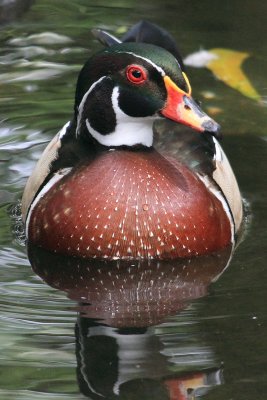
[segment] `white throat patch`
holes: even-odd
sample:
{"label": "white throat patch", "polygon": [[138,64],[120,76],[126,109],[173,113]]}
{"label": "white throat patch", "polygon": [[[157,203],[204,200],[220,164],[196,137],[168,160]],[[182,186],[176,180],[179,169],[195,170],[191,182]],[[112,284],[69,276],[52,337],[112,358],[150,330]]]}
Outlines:
{"label": "white throat patch", "polygon": [[89,120],[86,118],[86,125],[88,130],[93,137],[101,144],[107,146],[124,146],[122,145],[131,146],[141,144],[148,147],[151,147],[153,143],[153,123],[157,116],[147,117],[133,117],[129,116],[123,112],[120,108],[118,103],[119,89],[118,87],[114,87],[112,95],[112,103],[113,107],[116,117],[116,126],[115,131],[107,135],[103,135],[96,131],[90,124]]}

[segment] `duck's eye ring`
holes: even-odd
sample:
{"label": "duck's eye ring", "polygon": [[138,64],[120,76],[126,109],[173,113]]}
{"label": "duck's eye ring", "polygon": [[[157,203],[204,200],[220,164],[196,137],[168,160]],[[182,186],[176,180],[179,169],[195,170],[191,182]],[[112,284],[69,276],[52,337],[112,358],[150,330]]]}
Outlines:
{"label": "duck's eye ring", "polygon": [[127,79],[132,83],[136,84],[140,84],[146,81],[147,77],[147,73],[146,72],[142,67],[136,65],[132,65],[127,67],[126,72]]}

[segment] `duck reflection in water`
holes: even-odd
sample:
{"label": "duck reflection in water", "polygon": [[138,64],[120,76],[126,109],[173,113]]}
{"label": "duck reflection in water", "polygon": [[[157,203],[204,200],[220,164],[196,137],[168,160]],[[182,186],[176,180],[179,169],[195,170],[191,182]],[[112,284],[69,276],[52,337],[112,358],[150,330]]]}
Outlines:
{"label": "duck reflection in water", "polygon": [[199,339],[197,328],[197,317],[187,314],[182,310],[190,310],[190,302],[206,295],[209,284],[217,279],[228,265],[232,252],[230,247],[216,254],[184,260],[169,261],[99,261],[82,259],[60,255],[29,245],[28,251],[33,270],[50,286],[65,291],[69,298],[78,302],[77,309],[79,313],[75,331],[76,337],[77,372],[78,383],[82,393],[90,398],[123,399],[152,399],[187,400],[205,393],[212,387],[222,383],[222,373],[214,358],[213,350]]}

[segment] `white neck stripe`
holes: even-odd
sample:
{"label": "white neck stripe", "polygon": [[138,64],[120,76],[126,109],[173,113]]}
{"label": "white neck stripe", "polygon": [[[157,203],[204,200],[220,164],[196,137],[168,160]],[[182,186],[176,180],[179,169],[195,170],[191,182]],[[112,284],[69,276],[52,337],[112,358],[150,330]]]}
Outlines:
{"label": "white neck stripe", "polygon": [[79,133],[81,122],[82,112],[83,112],[85,101],[86,103],[87,98],[90,93],[95,87],[95,86],[103,80],[107,76],[102,76],[102,77],[92,84],[89,89],[84,95],[79,105],[78,110],[77,125],[76,132],[76,136],[77,138]]}

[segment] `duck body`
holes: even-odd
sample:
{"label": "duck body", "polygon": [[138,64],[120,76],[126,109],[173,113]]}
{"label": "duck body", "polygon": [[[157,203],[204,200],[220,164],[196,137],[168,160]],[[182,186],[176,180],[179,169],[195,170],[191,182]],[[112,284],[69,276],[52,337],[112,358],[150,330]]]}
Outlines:
{"label": "duck body", "polygon": [[[32,213],[28,234],[35,243],[46,243],[46,248],[60,252],[89,257],[120,258],[172,258],[194,256],[215,251],[228,245],[231,240],[231,228],[229,219],[216,196],[207,190],[203,182],[184,165],[172,159],[167,159],[153,149],[145,151],[118,150],[103,152],[90,162],[83,164],[65,176],[43,196],[39,200]],[[48,207],[50,212],[46,213]]]}
{"label": "duck body", "polygon": [[[38,163],[26,186],[23,198],[23,210],[28,241],[36,245],[55,252],[88,258],[117,259],[171,259],[189,257],[212,253],[226,247],[233,242],[242,220],[242,201],[234,175],[225,155],[214,136],[219,126],[198,108],[191,100],[189,84],[176,59],[154,46],[132,43],[115,43],[109,49],[99,54],[85,65],[79,77],[77,85],[74,117],[50,143]],[[168,119],[183,123],[205,133],[189,133],[184,142],[184,134],[178,136],[176,155],[153,148],[154,121],[159,114]],[[166,130],[175,130],[176,123],[168,121]],[[178,151],[183,147],[189,155],[185,162],[185,151]],[[202,162],[196,162],[199,153]],[[163,57],[165,61],[157,61]]]}

